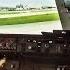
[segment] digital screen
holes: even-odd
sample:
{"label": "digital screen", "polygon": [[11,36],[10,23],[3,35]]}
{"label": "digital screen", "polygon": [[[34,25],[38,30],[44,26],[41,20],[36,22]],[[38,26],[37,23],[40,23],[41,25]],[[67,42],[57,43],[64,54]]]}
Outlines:
{"label": "digital screen", "polygon": [[0,50],[16,50],[16,39],[14,38],[0,38]]}
{"label": "digital screen", "polygon": [[45,31],[44,32],[56,30],[62,30],[62,27],[60,19],[57,8],[55,0],[0,0],[0,33],[12,33],[27,34],[41,34],[41,32]]}

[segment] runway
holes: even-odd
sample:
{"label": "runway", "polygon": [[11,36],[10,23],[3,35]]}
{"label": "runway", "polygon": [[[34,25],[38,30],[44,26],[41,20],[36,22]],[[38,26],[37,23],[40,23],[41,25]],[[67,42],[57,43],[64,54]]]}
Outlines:
{"label": "runway", "polygon": [[45,32],[43,31],[48,32],[50,31],[51,32],[54,30],[62,30],[62,26],[60,20],[56,20],[58,21],[51,21],[43,22],[31,23],[25,24],[11,25],[6,25],[0,26],[0,33],[13,34],[41,34],[41,32]]}

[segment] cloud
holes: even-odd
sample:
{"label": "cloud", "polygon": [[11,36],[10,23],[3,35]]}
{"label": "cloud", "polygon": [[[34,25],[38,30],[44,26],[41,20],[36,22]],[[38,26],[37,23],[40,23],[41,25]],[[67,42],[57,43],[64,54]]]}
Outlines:
{"label": "cloud", "polygon": [[56,0],[0,0],[0,6],[13,6],[13,7],[20,4],[20,2],[23,6],[27,6],[26,5],[28,6],[39,7],[42,5],[43,6],[56,6],[55,1]]}

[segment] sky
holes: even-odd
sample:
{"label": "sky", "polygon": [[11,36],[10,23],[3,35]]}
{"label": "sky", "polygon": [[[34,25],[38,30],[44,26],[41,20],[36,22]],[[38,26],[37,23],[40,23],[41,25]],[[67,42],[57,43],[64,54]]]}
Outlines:
{"label": "sky", "polygon": [[55,0],[0,0],[0,7],[5,7],[3,6],[9,7],[7,6],[11,7],[15,7],[17,5],[21,4],[25,7],[36,7],[47,6],[51,6],[56,7],[56,5]]}

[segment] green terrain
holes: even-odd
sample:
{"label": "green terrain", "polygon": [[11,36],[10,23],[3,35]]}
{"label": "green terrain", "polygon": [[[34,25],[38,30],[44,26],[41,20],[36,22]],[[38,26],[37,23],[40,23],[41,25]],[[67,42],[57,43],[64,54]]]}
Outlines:
{"label": "green terrain", "polygon": [[8,25],[19,24],[23,24],[32,23],[39,22],[50,21],[54,21],[59,20],[59,16],[58,13],[53,13],[49,14],[44,14],[38,15],[26,16],[17,17],[5,18],[0,18],[0,25]]}

